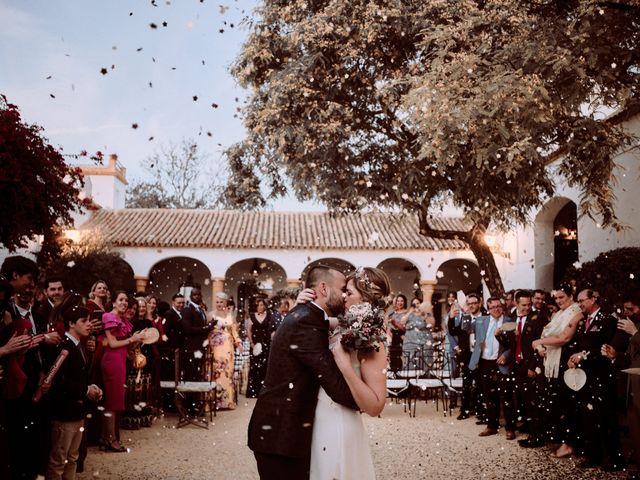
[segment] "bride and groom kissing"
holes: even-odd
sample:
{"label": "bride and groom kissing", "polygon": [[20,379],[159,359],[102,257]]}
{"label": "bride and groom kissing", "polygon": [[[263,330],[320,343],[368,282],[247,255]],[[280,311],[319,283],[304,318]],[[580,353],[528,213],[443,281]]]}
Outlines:
{"label": "bride and groom kissing", "polygon": [[368,304],[381,308],[390,292],[389,279],[383,271],[373,268],[360,268],[347,277],[335,269],[318,265],[308,273],[304,290],[298,298],[298,304],[291,310],[278,329],[272,341],[266,377],[249,424],[249,446],[254,453],[261,479],[308,479],[317,480],[374,479],[375,474],[367,437],[360,412],[376,416],[383,410],[386,399],[386,375],[387,359],[384,345],[368,353],[348,351],[335,338],[330,342],[331,330],[336,326],[334,318],[355,305]]}

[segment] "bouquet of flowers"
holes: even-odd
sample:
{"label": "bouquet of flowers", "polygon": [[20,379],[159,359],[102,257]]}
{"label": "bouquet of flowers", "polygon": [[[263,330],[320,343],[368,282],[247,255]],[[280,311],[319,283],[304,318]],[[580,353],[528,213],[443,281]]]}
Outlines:
{"label": "bouquet of flowers", "polygon": [[367,303],[351,306],[345,314],[339,317],[339,323],[335,333],[341,334],[341,343],[346,350],[367,353],[374,351],[379,351],[381,345],[387,341],[384,323],[384,311]]}

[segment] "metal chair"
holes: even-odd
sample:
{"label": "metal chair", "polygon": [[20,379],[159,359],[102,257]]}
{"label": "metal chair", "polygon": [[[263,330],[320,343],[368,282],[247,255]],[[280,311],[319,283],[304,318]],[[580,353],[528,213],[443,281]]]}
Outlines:
{"label": "metal chair", "polygon": [[[183,381],[181,374],[181,356],[187,354],[192,354],[189,352],[181,352],[180,349],[175,349],[175,366],[174,389],[175,402],[179,417],[175,428],[180,428],[189,424],[203,428],[208,429],[209,424],[217,413],[217,386],[216,382],[207,380],[201,381]],[[187,394],[202,394],[202,401],[198,403],[198,408],[195,414],[189,414],[187,406],[185,405]],[[207,405],[209,408],[209,423],[203,419]],[[204,372],[203,378],[208,379],[212,378],[211,372]],[[211,362],[204,362],[207,370],[212,368]]]}
{"label": "metal chair", "polygon": [[409,410],[410,416],[415,417],[417,404],[418,399],[423,398],[427,401],[431,398],[435,398],[436,410],[439,411],[440,402],[442,402],[443,411],[446,416],[447,410],[447,399],[445,393],[445,385],[442,377],[438,375],[432,370],[434,354],[432,346],[427,346],[415,351],[411,360],[416,373],[422,372],[422,374],[409,379]]}

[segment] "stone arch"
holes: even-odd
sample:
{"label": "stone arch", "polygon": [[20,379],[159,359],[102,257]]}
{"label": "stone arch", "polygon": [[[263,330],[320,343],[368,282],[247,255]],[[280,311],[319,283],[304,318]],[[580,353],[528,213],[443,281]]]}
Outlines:
{"label": "stone arch", "polygon": [[394,257],[388,258],[379,263],[377,267],[385,272],[389,277],[391,285],[391,291],[395,294],[404,294],[409,302],[415,296],[422,298],[422,293],[420,287],[420,282],[421,278],[420,271],[417,265],[410,261],[403,258]]}
{"label": "stone arch", "polygon": [[254,257],[241,260],[233,264],[226,270],[224,291],[234,298],[237,307],[239,325],[243,333],[245,328],[244,321],[248,313],[254,309],[253,299],[257,297],[270,298],[278,291],[287,288],[287,276],[283,267],[275,261]]}
{"label": "stone arch", "polygon": [[437,282],[436,288],[441,298],[446,298],[446,292],[451,290],[456,291],[462,290],[464,293],[475,292],[482,294],[482,277],[477,263],[467,259],[452,259],[446,261],[440,265],[436,274]]}
{"label": "stone arch", "polygon": [[564,197],[554,197],[545,204],[536,216],[534,224],[535,259],[535,279],[537,288],[551,289],[560,282],[567,268],[577,261],[579,257],[577,219],[577,205],[571,199]]}
{"label": "stone arch", "polygon": [[152,266],[149,272],[149,280],[146,289],[148,294],[152,294],[157,296],[163,300],[170,302],[172,296],[176,293],[182,291],[188,299],[191,288],[196,285],[201,286],[203,297],[203,302],[210,308],[212,304],[211,273],[207,266],[201,261],[191,257],[179,256],[164,259],[157,262]]}
{"label": "stone arch", "polygon": [[304,281],[309,271],[314,267],[320,265],[328,266],[343,273],[345,275],[355,270],[355,266],[351,263],[345,260],[338,258],[332,258],[324,258],[316,260],[311,262],[305,267],[301,273],[300,277],[304,284]]}

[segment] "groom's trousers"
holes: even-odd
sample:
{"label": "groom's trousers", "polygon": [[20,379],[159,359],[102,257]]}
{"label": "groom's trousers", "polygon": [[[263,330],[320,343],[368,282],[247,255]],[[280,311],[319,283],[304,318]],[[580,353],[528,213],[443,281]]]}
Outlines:
{"label": "groom's trousers", "polygon": [[278,480],[282,479],[293,480],[308,480],[310,469],[310,457],[302,458],[287,457],[279,455],[269,454],[254,452],[257,463],[259,475],[261,480]]}

